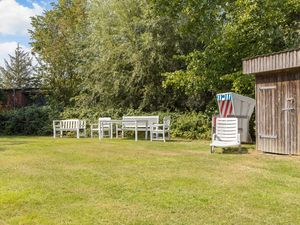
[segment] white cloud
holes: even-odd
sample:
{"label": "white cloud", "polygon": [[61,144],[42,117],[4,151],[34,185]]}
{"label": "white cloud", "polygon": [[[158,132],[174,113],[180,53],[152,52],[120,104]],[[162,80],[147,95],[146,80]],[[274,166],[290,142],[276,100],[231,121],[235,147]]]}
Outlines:
{"label": "white cloud", "polygon": [[[0,66],[4,66],[4,58],[7,59],[9,58],[8,54],[13,55],[14,55],[14,52],[17,46],[17,42],[2,42],[4,43],[0,43]],[[30,48],[26,47],[22,45],[19,45],[23,48],[22,49],[28,52],[30,51]]]}
{"label": "white cloud", "polygon": [[35,3],[32,4],[33,8],[26,7],[21,5],[14,0],[0,0],[0,35],[22,35],[26,36],[28,32],[29,31],[27,30],[31,28],[30,21],[31,23],[30,17],[42,14],[43,10],[43,9],[39,4]]}

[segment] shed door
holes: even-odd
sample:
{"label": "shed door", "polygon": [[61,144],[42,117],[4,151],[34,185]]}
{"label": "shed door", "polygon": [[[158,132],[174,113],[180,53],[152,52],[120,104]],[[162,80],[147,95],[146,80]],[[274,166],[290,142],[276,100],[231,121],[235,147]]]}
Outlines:
{"label": "shed door", "polygon": [[[258,98],[257,106],[259,109],[258,115],[257,115],[259,123],[258,130],[258,135],[262,142],[265,142],[269,140],[276,140],[277,138],[276,127],[276,123],[275,112],[276,106],[275,102],[276,86],[269,85],[267,86],[263,86],[259,87]],[[269,146],[264,145],[263,150],[264,151],[270,151]]]}
{"label": "shed door", "polygon": [[282,111],[284,119],[282,129],[284,129],[284,134],[283,141],[285,152],[285,153],[290,154],[296,154],[297,152],[297,141],[296,137],[297,133],[296,106],[296,95],[297,97],[296,83],[292,81],[288,81],[287,83],[286,81],[283,90],[283,103],[282,101],[283,105]]}

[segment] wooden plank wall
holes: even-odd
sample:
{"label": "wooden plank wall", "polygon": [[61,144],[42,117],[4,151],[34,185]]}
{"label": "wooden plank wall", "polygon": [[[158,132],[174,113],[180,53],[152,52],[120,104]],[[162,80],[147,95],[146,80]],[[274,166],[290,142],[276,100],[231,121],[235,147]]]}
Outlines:
{"label": "wooden plank wall", "polygon": [[273,55],[260,56],[253,58],[244,60],[243,63],[243,73],[246,74],[254,74],[266,72],[271,71],[275,71],[279,70],[290,69],[300,67],[300,49],[285,52],[277,53],[271,54]]}
{"label": "wooden plank wall", "polygon": [[[300,70],[292,72],[273,73],[256,75],[256,97],[257,137],[257,150],[273,153],[282,154],[287,154],[300,155]],[[294,107],[296,110],[287,110],[289,111],[282,110],[288,107]],[[291,101],[287,103],[287,98],[294,98],[294,102]]]}

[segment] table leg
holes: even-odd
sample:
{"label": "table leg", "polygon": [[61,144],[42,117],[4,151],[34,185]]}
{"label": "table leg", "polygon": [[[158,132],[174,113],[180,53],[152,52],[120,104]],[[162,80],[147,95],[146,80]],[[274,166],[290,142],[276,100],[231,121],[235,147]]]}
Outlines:
{"label": "table leg", "polygon": [[147,141],[148,137],[148,122],[146,120],[146,131],[145,138]]}
{"label": "table leg", "polygon": [[99,140],[102,139],[102,133],[101,126],[102,128],[101,121],[98,126],[98,130]]}
{"label": "table leg", "polygon": [[110,124],[110,137],[112,140],[113,136],[113,126],[111,122]]}
{"label": "table leg", "polygon": [[118,124],[116,124],[116,138],[118,138]]}

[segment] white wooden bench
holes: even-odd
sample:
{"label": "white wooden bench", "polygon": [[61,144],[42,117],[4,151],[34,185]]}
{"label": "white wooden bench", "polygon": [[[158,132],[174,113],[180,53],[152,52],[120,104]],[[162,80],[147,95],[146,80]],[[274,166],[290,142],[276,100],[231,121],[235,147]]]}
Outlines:
{"label": "white wooden bench", "polygon": [[68,119],[66,120],[54,120],[53,123],[53,137],[56,138],[56,133],[59,132],[60,132],[60,137],[62,137],[64,131],[71,131],[76,132],[77,136],[77,138],[80,138],[80,132],[83,131],[83,136],[86,137],[86,122],[85,120],[73,119]]}
{"label": "white wooden bench", "polygon": [[124,132],[127,131],[135,131],[135,139],[136,141],[138,137],[138,131],[141,131],[145,132],[145,139],[149,138],[148,137],[148,132],[150,132],[150,128],[152,124],[158,124],[159,122],[159,116],[123,116],[122,119],[122,123],[120,129],[117,125],[116,130],[117,134],[120,130],[122,133],[122,137],[124,137]]}
{"label": "white wooden bench", "polygon": [[213,134],[211,146],[211,153],[213,153],[215,147],[221,147],[223,148],[233,146],[239,146],[239,151],[241,147],[240,134],[237,132],[239,131],[238,126],[238,119],[236,118],[217,118],[216,123],[216,130],[214,134]]}

